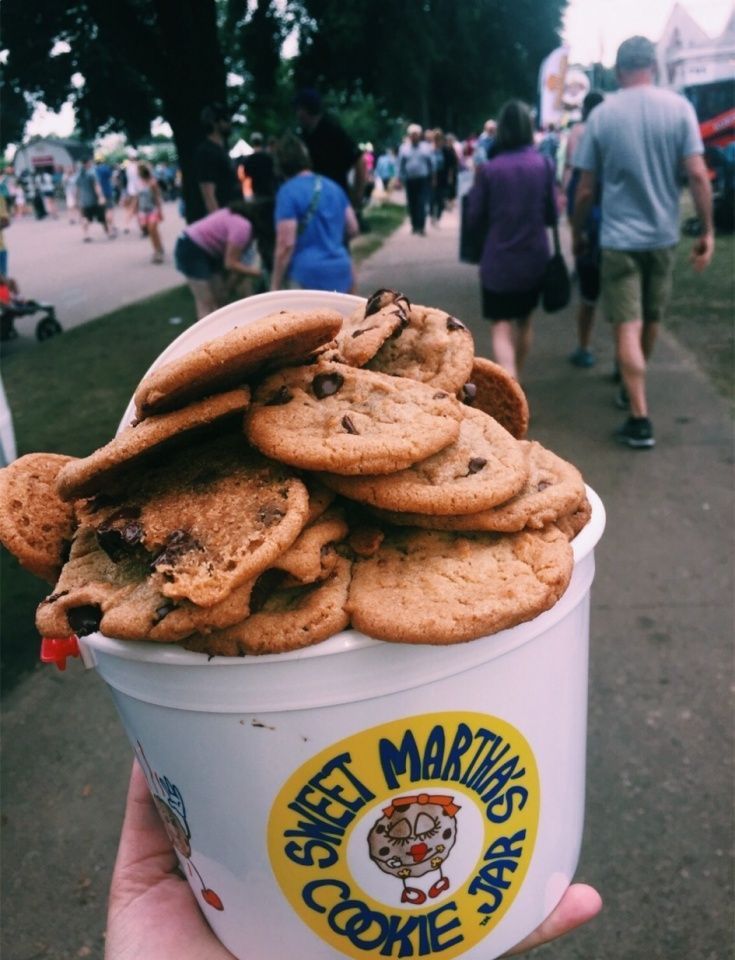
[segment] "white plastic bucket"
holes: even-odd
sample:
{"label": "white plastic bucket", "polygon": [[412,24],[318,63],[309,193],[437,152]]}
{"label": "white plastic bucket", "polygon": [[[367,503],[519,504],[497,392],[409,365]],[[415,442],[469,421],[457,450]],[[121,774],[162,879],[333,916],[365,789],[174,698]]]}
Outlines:
{"label": "white plastic bucket", "polygon": [[[575,568],[568,590],[551,610],[520,626],[469,643],[444,647],[389,644],[347,630],[314,647],[275,656],[212,659],[171,646],[115,641],[94,633],[80,641],[86,665],[95,666],[109,687],[202,910],[217,936],[237,958],[299,956],[302,960],[412,956],[492,960],[523,938],[550,913],[571,881],[577,863],[583,826],[590,587],[594,576],[594,548],[605,526],[604,507],[591,489],[592,518],[573,543]],[[170,359],[182,339],[189,350],[198,327],[226,312],[221,310],[183,335],[162,357]],[[338,298],[350,311],[357,298]],[[256,299],[281,302],[283,293]]]}

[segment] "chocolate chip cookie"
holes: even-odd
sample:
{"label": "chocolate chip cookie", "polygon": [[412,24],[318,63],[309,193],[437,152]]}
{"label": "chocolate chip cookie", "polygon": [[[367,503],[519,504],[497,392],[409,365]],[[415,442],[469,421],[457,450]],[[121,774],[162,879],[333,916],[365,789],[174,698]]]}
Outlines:
{"label": "chocolate chip cookie", "polygon": [[304,362],[314,350],[333,339],[342,325],[342,316],[334,310],[305,312],[284,311],[264,317],[242,327],[236,327],[225,334],[202,345],[180,358],[169,362],[150,372],[139,385],[134,396],[138,419],[184,406],[191,401],[246,383],[265,367],[269,360],[277,357],[279,364]]}
{"label": "chocolate chip cookie", "polygon": [[336,565],[337,555],[334,548],[335,544],[345,539],[349,530],[343,514],[339,509],[330,509],[303,530],[291,547],[278,557],[273,566],[287,574],[295,583],[308,584],[325,578]]}
{"label": "chocolate chip cookie", "polygon": [[337,337],[337,351],[340,357],[345,363],[359,367],[364,366],[390,337],[398,333],[409,324],[410,303],[403,294],[385,288],[377,291],[345,321]]}
{"label": "chocolate chip cookie", "polygon": [[576,509],[567,514],[562,516],[556,521],[556,525],[563,531],[570,541],[574,539],[588,523],[592,514],[592,509],[591,504],[586,495],[584,499]]}
{"label": "chocolate chip cookie", "polygon": [[56,481],[60,470],[74,462],[74,458],[52,453],[35,453],[23,456],[0,470],[0,541],[18,560],[25,569],[50,583],[55,583],[68,552],[76,522],[72,505],[62,501],[56,491]]}
{"label": "chocolate chip cookie", "polygon": [[463,402],[492,416],[517,439],[523,439],[527,433],[530,415],[526,396],[518,381],[514,378],[498,364],[486,358],[475,357],[468,382],[461,387],[458,395]]}
{"label": "chocolate chip cookie", "polygon": [[312,365],[282,370],[266,379],[257,390],[245,418],[245,431],[250,442],[269,457],[302,469],[325,470],[339,474],[376,474],[393,472],[425,458],[451,443],[458,435],[462,408],[456,398],[446,392],[415,382],[372,372],[327,360]]}
{"label": "chocolate chip cookie", "polygon": [[385,476],[369,476],[349,477],[323,473],[319,475],[324,483],[344,496],[362,503],[390,510],[439,515],[450,515],[476,512],[506,501],[524,488],[528,475],[528,458],[519,443],[493,419],[480,411],[464,407],[457,440],[434,455],[401,471]]}
{"label": "chocolate chip cookie", "polygon": [[379,515],[388,522],[404,526],[446,530],[516,532],[526,528],[539,529],[578,509],[585,498],[584,480],[576,468],[535,441],[522,441],[519,445],[528,461],[528,477],[522,490],[508,501],[482,511],[458,516],[432,516],[425,514],[382,511]]}
{"label": "chocolate chip cookie", "polygon": [[467,641],[506,629],[531,619],[552,606],[564,592],[571,576],[573,559],[570,543],[562,532],[553,526],[543,530],[506,535],[494,534],[463,534],[394,528],[387,533],[376,554],[354,563],[347,608],[353,627],[373,637],[398,643],[447,644]]}
{"label": "chocolate chip cookie", "polygon": [[180,451],[163,463],[158,462],[113,496],[102,496],[87,502],[82,512],[85,522],[95,528],[100,544],[114,560],[133,553],[145,555],[149,566],[163,575],[162,594],[173,599],[185,598],[198,605],[210,606],[222,600],[233,589],[266,569],[294,542],[305,525],[308,514],[308,495],[304,484],[282,465],[267,460],[247,445],[243,436],[239,435],[204,442],[191,449]]}
{"label": "chocolate chip cookie", "polygon": [[239,420],[249,404],[249,388],[243,387],[191,403],[182,409],[149,417],[121,431],[114,439],[87,457],[71,461],[59,473],[57,491],[64,500],[72,500],[90,496],[108,487],[127,471],[133,469],[138,471],[146,469],[145,462],[149,457],[169,454],[174,446],[195,440],[194,434],[202,435],[211,429],[221,428],[229,421]]}
{"label": "chocolate chip cookie", "polygon": [[212,655],[233,656],[247,654],[270,654],[290,651],[318,643],[345,628],[349,621],[345,610],[350,579],[350,561],[339,556],[335,568],[325,581],[306,587],[276,588],[265,599],[262,608],[240,623],[224,631],[216,631],[206,636],[193,636],[181,644],[188,649]]}
{"label": "chocolate chip cookie", "polygon": [[370,361],[365,365],[367,369],[400,377],[409,378],[452,393],[457,392],[463,384],[469,380],[474,358],[474,343],[471,333],[461,321],[441,310],[414,305],[410,309],[409,324],[397,329],[395,336],[387,340]]}
{"label": "chocolate chip cookie", "polygon": [[164,642],[176,642],[194,633],[227,627],[244,619],[249,614],[249,603],[254,580],[234,589],[221,602],[209,607],[198,607],[186,600],[173,601],[162,594],[163,576],[150,568],[139,554],[130,554],[115,561],[101,548],[95,529],[83,525],[76,535],[69,559],[63,569],[52,594],[43,600],[37,609],[36,624],[42,636],[61,637],[74,633],[81,637],[97,630],[112,638]]}

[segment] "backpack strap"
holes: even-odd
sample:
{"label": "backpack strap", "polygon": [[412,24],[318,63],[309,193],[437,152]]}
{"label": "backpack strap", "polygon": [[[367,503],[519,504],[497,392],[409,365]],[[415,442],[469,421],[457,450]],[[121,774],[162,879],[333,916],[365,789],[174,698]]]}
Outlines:
{"label": "backpack strap", "polygon": [[303,234],[311,221],[318,206],[319,201],[322,189],[322,177],[317,175],[315,181],[314,188],[309,205],[303,218],[299,221],[297,231],[297,237]]}

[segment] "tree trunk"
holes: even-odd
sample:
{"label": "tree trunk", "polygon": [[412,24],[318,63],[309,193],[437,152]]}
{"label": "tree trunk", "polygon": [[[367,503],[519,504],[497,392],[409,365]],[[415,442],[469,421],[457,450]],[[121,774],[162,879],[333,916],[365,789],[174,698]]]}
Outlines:
{"label": "tree trunk", "polygon": [[199,120],[202,109],[209,104],[227,102],[226,69],[217,33],[215,2],[209,0],[155,0],[159,29],[167,48],[167,67],[160,88],[165,117],[172,128],[182,175],[185,211],[191,211],[199,190],[194,173],[194,156],[196,147],[205,135]]}
{"label": "tree trunk", "polygon": [[217,33],[215,0],[152,0],[148,18],[141,18],[140,6],[121,0],[87,0],[108,44],[119,44],[132,64],[149,82],[160,98],[163,116],[172,128],[182,174],[185,205],[190,208],[193,192],[198,189],[193,173],[194,151],[204,135],[199,118],[204,106],[214,103],[225,103],[227,97],[226,68]]}

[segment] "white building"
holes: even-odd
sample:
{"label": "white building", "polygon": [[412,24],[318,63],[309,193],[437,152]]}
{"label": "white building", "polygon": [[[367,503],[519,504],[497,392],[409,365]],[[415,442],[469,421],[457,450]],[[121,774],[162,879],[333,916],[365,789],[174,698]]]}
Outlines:
{"label": "white building", "polygon": [[702,29],[684,7],[677,2],[673,8],[668,21],[657,44],[657,54],[660,85],[678,90],[691,85],[727,80],[735,80],[735,5],[723,31],[718,37],[712,38]]}
{"label": "white building", "polygon": [[33,173],[45,170],[50,172],[58,168],[67,169],[82,161],[87,157],[92,155],[91,147],[74,140],[66,140],[54,138],[39,138],[17,148],[13,158],[13,167],[16,174]]}

